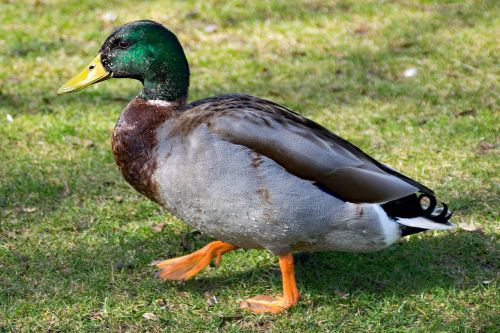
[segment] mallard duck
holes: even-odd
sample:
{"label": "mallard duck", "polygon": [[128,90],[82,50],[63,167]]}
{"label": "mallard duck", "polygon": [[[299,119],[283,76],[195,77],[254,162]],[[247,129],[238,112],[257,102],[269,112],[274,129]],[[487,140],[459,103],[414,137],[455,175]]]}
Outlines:
{"label": "mallard duck", "polygon": [[182,257],[165,260],[157,264],[160,279],[188,280],[214,260],[218,265],[222,255],[237,248],[252,249],[266,249],[278,256],[282,274],[283,296],[256,296],[241,302],[241,307],[257,313],[277,313],[296,305],[300,297],[296,286],[292,253],[299,251],[339,251],[362,252],[381,250],[404,236],[426,230],[442,230],[452,228],[450,211],[445,204],[438,205],[433,190],[377,161],[352,144],[320,125],[282,106],[267,100],[243,94],[226,94],[187,103],[190,71],[183,49],[174,33],[155,21],[141,20],[122,25],[108,37],[90,65],[60,88],[58,94],[69,93],[111,78],[130,78],[142,81],[143,89],[125,108],[118,120],[112,138],[112,149],[118,166],[125,179],[132,187],[193,227],[217,239],[194,253]]}

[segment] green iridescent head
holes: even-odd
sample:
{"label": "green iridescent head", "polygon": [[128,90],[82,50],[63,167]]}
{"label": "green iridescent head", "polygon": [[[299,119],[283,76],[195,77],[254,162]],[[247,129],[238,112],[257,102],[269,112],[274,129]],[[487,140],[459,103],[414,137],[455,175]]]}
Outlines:
{"label": "green iridescent head", "polygon": [[183,50],[176,36],[162,25],[153,21],[142,20],[129,23],[118,28],[107,38],[100,50],[98,55],[86,69],[59,89],[58,93],[65,93],[82,89],[91,84],[110,78],[129,78],[136,79],[142,82],[144,86],[140,96],[146,99],[158,99],[172,101],[187,98],[189,83],[189,67]]}

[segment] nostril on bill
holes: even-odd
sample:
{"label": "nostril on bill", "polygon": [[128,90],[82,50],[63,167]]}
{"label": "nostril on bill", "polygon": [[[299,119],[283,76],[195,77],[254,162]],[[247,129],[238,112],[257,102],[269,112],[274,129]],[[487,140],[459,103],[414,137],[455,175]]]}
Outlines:
{"label": "nostril on bill", "polygon": [[90,65],[89,68],[89,70],[92,70],[96,67],[94,65]]}

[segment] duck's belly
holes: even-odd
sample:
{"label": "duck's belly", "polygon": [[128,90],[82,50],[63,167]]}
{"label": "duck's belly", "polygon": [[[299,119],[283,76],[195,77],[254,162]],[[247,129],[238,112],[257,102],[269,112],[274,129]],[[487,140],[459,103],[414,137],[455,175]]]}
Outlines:
{"label": "duck's belly", "polygon": [[258,154],[243,146],[236,145],[212,136],[199,129],[197,133],[191,135],[189,141],[170,142],[156,151],[155,155],[157,168],[153,176],[158,185],[161,202],[165,208],[191,226],[211,236],[239,247],[248,248],[266,248],[278,254],[293,250],[316,251],[320,250],[365,251],[375,250],[388,245],[373,205],[357,205],[344,202],[317,187],[312,183],[294,176],[270,159]]}

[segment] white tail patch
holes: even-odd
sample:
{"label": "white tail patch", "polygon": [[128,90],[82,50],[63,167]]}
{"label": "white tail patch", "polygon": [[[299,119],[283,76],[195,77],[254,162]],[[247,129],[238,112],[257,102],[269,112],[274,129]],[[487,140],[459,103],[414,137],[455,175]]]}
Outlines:
{"label": "white tail patch", "polygon": [[437,223],[427,219],[423,217],[417,217],[413,218],[396,218],[396,222],[398,223],[406,226],[418,228],[432,230],[446,230],[456,228],[454,227],[456,226],[449,222],[446,223],[448,224]]}
{"label": "white tail patch", "polygon": [[390,245],[394,243],[401,238],[402,233],[400,228],[398,224],[394,220],[389,217],[382,207],[378,204],[374,204],[373,206],[378,216],[380,225],[383,231],[384,239],[386,246]]}

